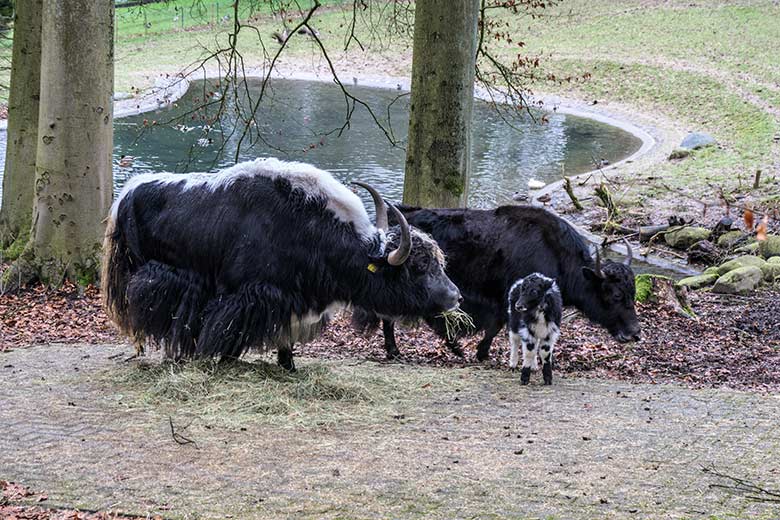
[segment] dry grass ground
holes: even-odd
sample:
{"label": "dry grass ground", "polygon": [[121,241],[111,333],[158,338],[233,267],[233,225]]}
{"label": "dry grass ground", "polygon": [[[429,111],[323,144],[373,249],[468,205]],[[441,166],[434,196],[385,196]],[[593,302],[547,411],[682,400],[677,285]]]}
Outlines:
{"label": "dry grass ground", "polygon": [[93,510],[111,509],[137,515],[160,514],[167,518],[298,518],[302,519],[457,518],[599,519],[638,518],[712,519],[745,518],[769,520],[777,517],[777,504],[746,498],[751,493],[718,487],[732,482],[704,471],[705,467],[746,479],[770,491],[779,487],[780,436],[775,425],[780,406],[777,398],[730,391],[682,389],[678,387],[563,378],[551,387],[519,387],[516,374],[474,367],[449,369],[364,362],[324,362],[301,358],[299,374],[286,375],[258,360],[225,367],[195,364],[180,369],[153,361],[146,368],[122,360],[132,352],[127,346],[52,346],[2,353],[0,465],[5,478],[47,493],[49,506],[65,505]]}

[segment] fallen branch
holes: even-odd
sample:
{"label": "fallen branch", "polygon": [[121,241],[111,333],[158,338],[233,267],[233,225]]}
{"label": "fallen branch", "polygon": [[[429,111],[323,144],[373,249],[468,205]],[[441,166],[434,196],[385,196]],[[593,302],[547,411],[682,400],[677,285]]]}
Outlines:
{"label": "fallen branch", "polygon": [[714,483],[716,484],[709,484],[709,488],[718,488],[730,491],[744,494],[746,499],[758,502],[763,502],[780,503],[780,491],[767,489],[762,487],[747,480],[716,471],[712,468],[702,467],[702,472],[726,479],[734,483],[733,485]]}
{"label": "fallen branch", "polygon": [[582,211],[584,209],[582,205],[574,193],[570,178],[566,176],[564,179],[564,189],[571,200],[574,206],[578,211]]}
{"label": "fallen branch", "polygon": [[603,240],[601,246],[603,248],[613,243],[622,241],[625,239],[636,237],[640,233],[636,232],[632,233],[613,238],[609,239],[606,236]]}

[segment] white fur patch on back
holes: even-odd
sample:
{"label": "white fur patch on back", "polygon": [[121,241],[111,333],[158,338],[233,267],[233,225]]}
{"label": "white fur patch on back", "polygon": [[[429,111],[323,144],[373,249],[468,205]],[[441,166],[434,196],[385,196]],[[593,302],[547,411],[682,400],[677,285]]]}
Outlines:
{"label": "white fur patch on back", "polygon": [[125,197],[140,185],[149,183],[170,184],[181,184],[183,190],[202,187],[212,191],[228,187],[238,179],[245,177],[263,176],[273,180],[279,177],[287,179],[294,189],[299,189],[309,196],[327,200],[327,207],[340,220],[354,225],[357,232],[368,240],[378,232],[371,222],[362,202],[358,196],[338,181],[328,172],[306,163],[281,161],[275,158],[262,158],[251,161],[240,163],[216,173],[164,174],[141,174],[130,179],[114,202],[111,209],[111,218],[116,220],[119,204]]}

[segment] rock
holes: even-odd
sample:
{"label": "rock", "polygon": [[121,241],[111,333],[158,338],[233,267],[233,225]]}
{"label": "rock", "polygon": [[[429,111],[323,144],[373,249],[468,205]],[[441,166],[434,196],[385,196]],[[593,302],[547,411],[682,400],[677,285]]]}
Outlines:
{"label": "rock", "polygon": [[691,153],[690,149],[676,148],[669,154],[668,160],[677,160],[687,158]]}
{"label": "rock", "polygon": [[762,257],[767,258],[776,256],[780,256],[780,236],[774,235],[767,235],[766,240],[760,241],[759,244],[759,251]]}
{"label": "rock", "polygon": [[768,258],[767,261],[768,264],[780,264],[780,256],[775,256]]}
{"label": "rock", "polygon": [[[780,262],[767,262],[762,271],[765,281],[771,284],[773,284],[780,279]],[[780,258],[780,257],[772,257],[775,258]]]}
{"label": "rock", "polygon": [[761,282],[763,278],[762,270],[758,267],[754,266],[745,266],[730,271],[718,278],[711,291],[718,293],[735,294],[746,294],[754,290]]}
{"label": "rock", "polygon": [[717,245],[722,248],[729,249],[733,247],[738,243],[747,237],[747,235],[741,231],[737,230],[727,231],[720,235],[717,241]]}
{"label": "rock", "polygon": [[713,137],[705,133],[696,132],[692,133],[689,133],[684,139],[678,148],[690,150],[697,150],[704,147],[716,145],[717,143]]}
{"label": "rock", "polygon": [[702,263],[706,265],[710,265],[717,264],[721,258],[721,254],[714,244],[708,240],[702,240],[692,245],[687,251],[688,253],[688,261],[691,263]]}
{"label": "rock", "polygon": [[134,98],[133,94],[124,92],[115,92],[113,96],[113,100],[116,101],[121,101]]}
{"label": "rock", "polygon": [[708,229],[700,227],[683,227],[665,233],[664,238],[667,244],[678,249],[687,249],[694,244],[702,240],[707,240],[711,233]]}
{"label": "rock", "polygon": [[752,236],[748,239],[753,241],[748,244],[739,247],[734,250],[735,253],[743,254],[747,254],[754,255],[758,253],[759,245]]}
{"label": "rock", "polygon": [[733,259],[724,263],[718,267],[718,272],[722,275],[737,269],[749,266],[761,269],[767,262],[758,256],[744,255]]}
{"label": "rock", "polygon": [[690,289],[697,289],[709,286],[715,283],[719,277],[718,275],[713,273],[705,274],[684,278],[678,281],[676,285],[687,287]]}
{"label": "rock", "polygon": [[716,266],[711,266],[704,270],[702,274],[713,274],[719,276],[720,276],[719,268]]}

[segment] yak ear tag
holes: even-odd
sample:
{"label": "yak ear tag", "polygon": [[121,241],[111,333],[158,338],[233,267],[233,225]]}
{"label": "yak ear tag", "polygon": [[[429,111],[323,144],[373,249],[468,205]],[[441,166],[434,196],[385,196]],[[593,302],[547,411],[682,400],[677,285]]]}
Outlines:
{"label": "yak ear tag", "polygon": [[378,268],[376,264],[372,263],[369,263],[367,266],[367,270],[373,273],[377,272]]}

